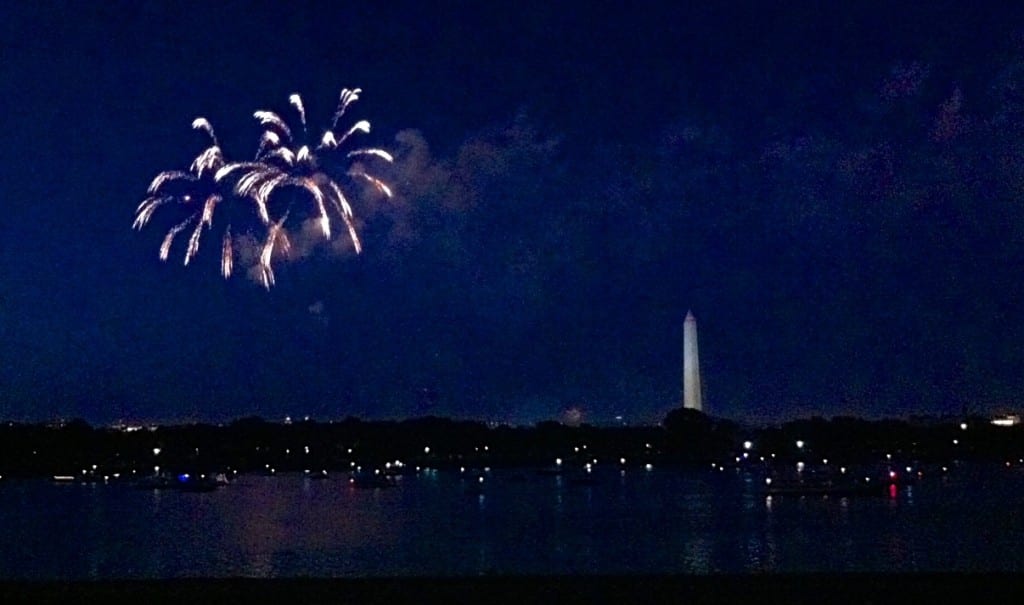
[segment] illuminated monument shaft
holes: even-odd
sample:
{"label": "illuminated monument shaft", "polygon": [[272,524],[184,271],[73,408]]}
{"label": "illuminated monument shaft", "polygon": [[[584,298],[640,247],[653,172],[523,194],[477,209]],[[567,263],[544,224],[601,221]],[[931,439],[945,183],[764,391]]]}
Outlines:
{"label": "illuminated monument shaft", "polygon": [[684,349],[683,372],[683,408],[692,409],[703,412],[699,363],[697,332],[697,324],[692,312],[688,312],[684,324]]}

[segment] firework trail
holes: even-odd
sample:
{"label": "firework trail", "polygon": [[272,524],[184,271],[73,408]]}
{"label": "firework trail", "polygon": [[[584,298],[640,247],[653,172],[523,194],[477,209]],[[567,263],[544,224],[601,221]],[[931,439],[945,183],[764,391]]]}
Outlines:
{"label": "firework trail", "polygon": [[[359,89],[343,89],[330,128],[323,133],[315,149],[307,139],[308,134],[305,108],[300,94],[289,95],[289,103],[298,115],[301,126],[301,137],[274,111],[258,110],[252,115],[265,129],[260,138],[255,160],[224,168],[224,175],[236,171],[241,172],[234,191],[237,195],[252,199],[269,233],[258,259],[262,284],[268,288],[274,283],[271,264],[276,245],[283,253],[288,247],[282,239],[286,217],[304,215],[295,208],[300,198],[312,203],[308,216],[315,217],[320,232],[326,240],[332,237],[332,214],[341,218],[357,253],[361,252],[361,245],[356,229],[352,207],[338,182],[321,167],[319,155],[335,151],[353,134],[370,132],[370,123],[365,120],[359,121],[339,136],[335,132],[338,122],[350,104],[358,99]],[[389,187],[359,164],[353,164],[344,172],[345,176],[370,183],[383,195],[390,198],[392,193]],[[364,148],[348,152],[344,158],[374,157],[390,163],[394,159],[384,149]],[[270,206],[275,195],[283,197],[281,210],[272,212]],[[288,188],[301,195],[286,196],[283,190]]]}

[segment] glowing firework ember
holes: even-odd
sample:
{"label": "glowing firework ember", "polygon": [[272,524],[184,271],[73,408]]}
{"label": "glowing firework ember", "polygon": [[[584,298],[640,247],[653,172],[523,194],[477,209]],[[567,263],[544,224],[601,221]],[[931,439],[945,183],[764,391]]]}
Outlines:
{"label": "glowing firework ember", "polygon": [[[352,208],[341,186],[321,167],[318,155],[336,152],[353,134],[370,132],[370,122],[360,120],[343,132],[336,132],[338,123],[351,103],[358,99],[360,89],[343,89],[330,128],[324,132],[315,148],[309,143],[305,107],[299,94],[291,94],[288,101],[298,115],[301,129],[294,130],[275,112],[263,110],[254,112],[254,117],[264,128],[254,161],[230,163],[225,160],[211,125],[205,118],[197,118],[191,125],[209,136],[212,143],[196,157],[188,171],[167,171],[156,176],[149,187],[148,196],[137,208],[133,227],[140,229],[148,223],[158,208],[170,206],[185,210],[185,216],[171,226],[160,247],[160,258],[165,261],[178,234],[191,229],[183,261],[187,266],[197,253],[203,231],[212,228],[214,211],[227,199],[241,202],[254,213],[265,236],[255,236],[260,241],[256,270],[261,282],[267,289],[275,282],[271,264],[275,254],[286,254],[291,247],[285,227],[290,216],[295,220],[312,219],[325,240],[331,238],[332,216],[338,216],[345,225],[356,253],[362,252]],[[391,162],[393,157],[382,149],[360,148],[345,152],[343,159],[351,163],[343,172],[344,176],[368,183],[387,198],[392,196],[390,187],[367,171],[359,159],[376,159]],[[221,271],[226,279],[232,274],[235,254],[231,225],[227,224],[221,239]]]}

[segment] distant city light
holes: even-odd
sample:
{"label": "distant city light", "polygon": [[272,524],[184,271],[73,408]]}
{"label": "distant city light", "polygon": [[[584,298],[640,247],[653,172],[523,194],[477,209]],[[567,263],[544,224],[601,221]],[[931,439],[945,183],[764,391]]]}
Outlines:
{"label": "distant city light", "polygon": [[1020,415],[1014,414],[1008,414],[993,419],[989,422],[994,426],[1005,427],[1010,427],[1015,426],[1021,423]]}
{"label": "distant city light", "polygon": [[619,461],[621,465],[625,465],[626,463],[626,459],[624,458],[620,458]]}
{"label": "distant city light", "polygon": [[796,468],[798,472],[802,472],[805,468],[805,463],[801,461],[802,462],[797,462],[796,467]]}
{"label": "distant city light", "polygon": [[748,440],[743,442],[743,447],[745,450],[749,450],[753,447],[753,443],[752,442]]}
{"label": "distant city light", "polygon": [[431,447],[427,446],[425,447],[424,448],[424,454],[429,454],[430,452],[430,448]]}
{"label": "distant city light", "polygon": [[802,449],[804,447],[805,443],[803,440],[797,440],[796,442],[796,446],[798,449]]}
{"label": "distant city light", "polygon": [[555,463],[558,466],[562,465],[563,462],[561,458],[556,458]]}
{"label": "distant city light", "polygon": [[647,471],[651,471],[653,470],[653,466],[651,463],[647,463],[646,465],[645,463],[645,470]]}
{"label": "distant city light", "polygon": [[959,443],[958,439],[953,439],[952,443],[954,444],[952,445],[958,445]]}
{"label": "distant city light", "polygon": [[966,422],[962,422],[959,426],[961,430],[967,431],[968,426]]}
{"label": "distant city light", "polygon": [[767,485],[771,485],[772,481],[773,480],[769,477],[765,479],[765,484]]}

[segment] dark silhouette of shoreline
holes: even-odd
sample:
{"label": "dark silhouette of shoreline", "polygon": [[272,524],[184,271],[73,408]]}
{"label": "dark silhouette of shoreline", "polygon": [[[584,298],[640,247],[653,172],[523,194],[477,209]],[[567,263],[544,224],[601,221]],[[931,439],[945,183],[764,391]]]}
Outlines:
{"label": "dark silhouette of shoreline", "polygon": [[871,463],[886,459],[941,464],[957,460],[1018,464],[1024,457],[1024,426],[998,427],[983,417],[871,421],[848,417],[803,419],[768,427],[745,427],[733,422],[682,409],[671,412],[661,426],[617,427],[569,426],[547,421],[531,427],[489,426],[484,423],[429,417],[399,421],[363,421],[353,418],[337,422],[298,421],[290,424],[269,422],[251,416],[225,425],[196,424],[147,427],[92,427],[80,420],[54,424],[0,423],[0,476],[6,478],[62,475],[148,473],[159,467],[164,472],[296,472],[351,471],[357,468],[380,468],[399,461],[401,469],[429,468],[552,467],[557,460],[571,468],[591,462],[624,466],[730,464],[751,456],[779,461],[830,459],[841,464]]}

